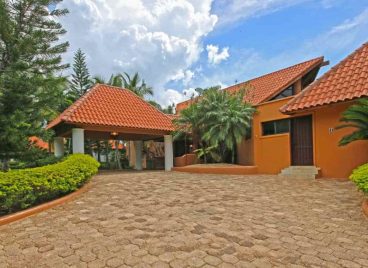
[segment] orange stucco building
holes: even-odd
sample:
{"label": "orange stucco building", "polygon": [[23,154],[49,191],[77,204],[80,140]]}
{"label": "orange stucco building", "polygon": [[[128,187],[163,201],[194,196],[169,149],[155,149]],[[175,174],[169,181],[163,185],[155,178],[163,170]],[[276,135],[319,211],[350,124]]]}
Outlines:
{"label": "orange stucco building", "polygon": [[[250,89],[245,101],[251,102],[257,109],[257,113],[254,117],[251,137],[243,140],[237,149],[237,159],[239,165],[254,166],[259,174],[279,174],[282,170],[292,166],[316,166],[319,170],[318,177],[347,178],[353,169],[362,164],[368,162],[368,141],[357,141],[345,146],[338,146],[339,140],[345,135],[352,132],[353,128],[336,129],[343,112],[357,99],[368,96],[368,42],[318,79],[314,81],[321,67],[327,64],[322,57],[298,64],[248,81],[223,90],[235,91],[245,87]],[[177,113],[191,104],[190,100],[177,105]]]}

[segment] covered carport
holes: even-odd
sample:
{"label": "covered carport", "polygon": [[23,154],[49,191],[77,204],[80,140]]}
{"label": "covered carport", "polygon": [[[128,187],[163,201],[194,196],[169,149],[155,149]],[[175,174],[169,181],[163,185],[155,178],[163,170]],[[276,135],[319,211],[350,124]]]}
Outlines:
{"label": "covered carport", "polygon": [[118,140],[133,141],[135,152],[135,170],[142,170],[142,157],[143,141],[152,140],[164,140],[165,156],[165,170],[170,171],[173,166],[173,143],[171,134],[174,129],[171,118],[157,109],[129,90],[117,87],[97,83],[94,87],[51,122],[46,128],[55,130],[54,147],[55,156],[64,156],[64,138],[72,138],[72,153],[85,153],[85,139]]}

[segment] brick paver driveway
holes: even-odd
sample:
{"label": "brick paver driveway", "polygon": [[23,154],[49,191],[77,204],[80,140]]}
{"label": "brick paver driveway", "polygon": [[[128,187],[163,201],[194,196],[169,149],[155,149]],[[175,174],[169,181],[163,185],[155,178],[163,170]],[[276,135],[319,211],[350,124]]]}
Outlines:
{"label": "brick paver driveway", "polygon": [[146,172],[138,173],[105,174],[94,177],[91,190],[73,201],[24,220],[0,227],[0,265],[19,267],[63,267],[67,266],[88,267],[243,267],[368,267],[368,220],[363,217],[360,208],[362,197],[350,182],[314,181],[295,179],[283,179],[276,176],[245,176],[199,175],[179,173]]}

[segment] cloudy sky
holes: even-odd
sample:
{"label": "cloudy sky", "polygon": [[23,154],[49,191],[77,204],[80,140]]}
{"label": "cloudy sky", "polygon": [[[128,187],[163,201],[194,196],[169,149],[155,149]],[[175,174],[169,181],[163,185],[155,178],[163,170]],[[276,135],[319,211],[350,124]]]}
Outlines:
{"label": "cloudy sky", "polygon": [[315,57],[322,55],[331,62],[329,68],[368,40],[368,0],[65,0],[58,6],[69,8],[70,14],[62,19],[62,23],[68,32],[65,37],[71,45],[64,61],[72,62],[73,53],[80,47],[85,53],[91,74],[103,76],[107,78],[113,73],[127,72],[132,73],[138,71],[148,84],[154,87],[154,99],[163,105],[180,102],[190,97],[195,87],[206,87],[216,85],[227,86]]}

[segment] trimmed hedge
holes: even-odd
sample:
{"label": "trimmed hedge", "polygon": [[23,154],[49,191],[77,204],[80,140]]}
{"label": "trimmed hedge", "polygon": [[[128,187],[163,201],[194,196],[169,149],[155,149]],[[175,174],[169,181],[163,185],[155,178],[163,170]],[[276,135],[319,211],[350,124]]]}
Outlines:
{"label": "trimmed hedge", "polygon": [[74,191],[80,187],[89,180],[91,176],[97,173],[99,164],[94,158],[88,155],[79,154],[75,154],[67,157],[64,161],[54,164],[41,167],[19,170],[10,171],[5,173],[0,172],[0,215],[9,213],[24,209],[62,196]]}
{"label": "trimmed hedge", "polygon": [[367,163],[360,166],[354,170],[350,177],[351,180],[357,185],[358,189],[362,191],[363,193],[368,194],[368,163]]}

